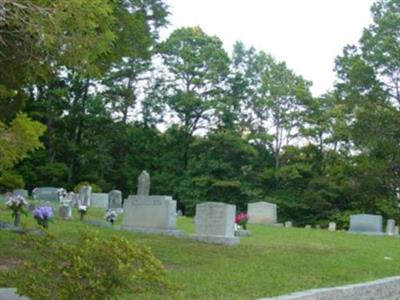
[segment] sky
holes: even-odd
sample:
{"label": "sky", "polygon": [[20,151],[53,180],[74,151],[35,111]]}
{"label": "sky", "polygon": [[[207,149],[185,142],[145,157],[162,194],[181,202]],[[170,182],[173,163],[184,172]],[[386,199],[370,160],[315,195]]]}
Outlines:
{"label": "sky", "polygon": [[356,44],[361,36],[363,28],[367,27],[372,21],[370,10],[373,0],[166,0],[171,12],[169,27],[162,32],[161,37],[165,38],[175,29],[180,27],[199,26],[209,35],[216,35],[221,39],[226,50],[230,54],[235,41],[242,41],[247,46],[253,46],[257,49],[273,55],[277,60],[286,62],[289,68],[313,83],[312,92],[315,97],[333,88],[335,74],[333,70],[335,57],[341,54],[344,46],[348,44]]}

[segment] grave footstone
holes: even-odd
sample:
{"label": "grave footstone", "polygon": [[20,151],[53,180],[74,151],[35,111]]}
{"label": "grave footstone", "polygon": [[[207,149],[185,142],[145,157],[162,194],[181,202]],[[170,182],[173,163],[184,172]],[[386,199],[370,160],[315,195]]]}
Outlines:
{"label": "grave footstone", "polygon": [[307,224],[306,226],[305,224],[305,229],[311,229],[312,228],[311,225]]}
{"label": "grave footstone", "polygon": [[387,235],[391,236],[395,235],[395,220],[391,219],[388,219],[387,222],[386,231]]}
{"label": "grave footstone", "polygon": [[91,207],[108,209],[108,194],[106,193],[92,193],[91,200]]}
{"label": "grave footstone", "polygon": [[293,224],[292,225],[292,221],[287,221],[284,223],[284,227],[289,228],[291,228]]}
{"label": "grave footstone", "polygon": [[113,190],[109,192],[108,197],[108,208],[111,209],[118,209],[122,208],[122,195],[121,191],[117,190]]}
{"label": "grave footstone", "polygon": [[359,214],[357,215],[351,215],[350,218],[350,227],[349,232],[352,233],[359,233],[375,235],[381,235],[383,231],[382,216],[378,215],[366,214]]}
{"label": "grave footstone", "polygon": [[175,235],[179,235],[180,231],[176,229],[176,201],[170,196],[160,196],[154,195],[150,196],[140,195],[131,195],[125,200],[123,208],[123,228],[138,231],[160,233]]}
{"label": "grave footstone", "polygon": [[277,222],[277,208],[276,204],[272,203],[264,202],[256,202],[254,203],[249,203],[248,206],[249,223],[256,224],[273,224]]}
{"label": "grave footstone", "polygon": [[330,222],[328,228],[328,230],[333,232],[336,231],[336,223],[334,222]]}
{"label": "grave footstone", "polygon": [[205,242],[229,245],[234,245],[239,243],[240,239],[234,236],[234,231],[235,226],[234,218],[235,220],[236,207],[233,205],[215,202],[207,202],[196,205],[195,224],[195,239]]}
{"label": "grave footstone", "polygon": [[144,169],[138,178],[138,182],[137,195],[149,195],[150,189],[150,175]]}

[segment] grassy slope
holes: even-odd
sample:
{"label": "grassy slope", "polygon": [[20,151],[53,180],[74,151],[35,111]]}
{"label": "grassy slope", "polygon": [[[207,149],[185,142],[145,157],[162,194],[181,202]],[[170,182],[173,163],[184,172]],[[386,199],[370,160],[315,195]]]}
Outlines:
{"label": "grassy slope", "polygon": [[[347,234],[342,232],[333,233],[322,230],[289,229],[265,226],[249,225],[252,237],[243,237],[239,246],[231,247],[204,244],[185,238],[175,238],[157,235],[149,235],[105,229],[101,229],[101,234],[105,237],[115,234],[123,236],[138,244],[151,247],[156,256],[165,264],[169,279],[177,284],[182,288],[170,298],[177,299],[251,299],[282,294],[305,289],[338,285],[366,281],[388,276],[398,275],[400,271],[400,239],[389,237],[377,237]],[[16,248],[14,244],[19,235],[0,230],[0,271],[8,261],[29,256],[29,251]],[[66,240],[73,240],[79,230],[94,227],[75,221],[56,221],[50,225],[50,231]],[[193,232],[193,218],[178,218],[178,228],[187,233]],[[91,209],[87,217],[93,219],[101,219],[103,214],[101,210]],[[9,212],[0,207],[0,220],[10,220]],[[165,296],[143,295],[142,299],[165,299]],[[34,226],[33,218],[22,218],[27,225]],[[12,285],[12,283],[0,281],[0,286]],[[384,257],[391,257],[393,260],[385,260]],[[133,299],[128,294],[125,299]]]}

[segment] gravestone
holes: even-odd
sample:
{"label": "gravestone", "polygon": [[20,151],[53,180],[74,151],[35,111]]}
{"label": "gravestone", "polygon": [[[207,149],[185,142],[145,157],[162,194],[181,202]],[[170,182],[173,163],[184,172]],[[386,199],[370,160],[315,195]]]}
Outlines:
{"label": "gravestone", "polygon": [[28,190],[22,189],[15,189],[12,194],[14,197],[19,195],[25,198],[29,197],[28,196]]}
{"label": "gravestone", "polygon": [[195,234],[194,238],[204,242],[221,244],[232,245],[238,244],[240,240],[239,238],[234,236],[235,230],[234,230],[236,207],[233,205],[215,202],[207,202],[196,205],[195,224]]}
{"label": "gravestone", "polygon": [[287,221],[284,223],[284,227],[289,228],[293,227],[292,226],[292,221]]}
{"label": "gravestone", "polygon": [[328,228],[328,230],[333,232],[336,231],[336,223],[334,222],[330,222]]}
{"label": "gravestone", "polygon": [[309,225],[305,225],[305,229],[311,229],[312,228],[311,225],[307,224]]}
{"label": "gravestone", "polygon": [[106,193],[92,193],[91,200],[91,207],[108,209],[108,194]]}
{"label": "gravestone", "polygon": [[85,185],[81,187],[79,195],[80,199],[80,204],[84,206],[89,207],[91,206],[92,188],[92,187],[88,185]]}
{"label": "gravestone", "polygon": [[378,235],[382,234],[383,229],[382,220],[382,216],[378,215],[366,214],[359,214],[357,215],[351,215],[350,218],[350,228],[348,232],[353,233],[362,233],[367,234]]}
{"label": "gravestone", "polygon": [[64,220],[68,220],[72,218],[72,209],[70,205],[66,204],[61,204],[59,208],[59,215],[60,219]]}
{"label": "gravestone", "polygon": [[137,191],[137,195],[149,195],[150,189],[150,175],[144,169],[138,178],[138,184]]}
{"label": "gravestone", "polygon": [[32,194],[34,199],[38,200],[47,201],[58,201],[58,192],[59,188],[53,187],[40,187],[33,189]]}
{"label": "gravestone", "polygon": [[109,192],[108,197],[108,208],[111,209],[117,209],[122,208],[122,195],[121,191],[117,190],[113,190]]}
{"label": "gravestone", "polygon": [[175,235],[179,235],[180,231],[176,230],[176,201],[170,196],[158,196],[154,195],[150,196],[140,195],[131,195],[125,200],[123,208],[123,228],[125,229],[137,231],[160,233]]}
{"label": "gravestone", "polygon": [[315,225],[316,230],[317,229],[321,229],[321,227],[318,223],[317,225]]}
{"label": "gravestone", "polygon": [[395,220],[391,219],[388,219],[387,222],[386,231],[387,235],[391,236],[395,235]]}
{"label": "gravestone", "polygon": [[397,226],[395,226],[394,233],[395,236],[398,236],[399,234],[399,227]]}
{"label": "gravestone", "polygon": [[249,217],[249,223],[258,224],[273,224],[277,222],[277,208],[276,204],[272,203],[264,202],[257,202],[253,203],[249,203],[248,206],[248,210],[247,210]]}

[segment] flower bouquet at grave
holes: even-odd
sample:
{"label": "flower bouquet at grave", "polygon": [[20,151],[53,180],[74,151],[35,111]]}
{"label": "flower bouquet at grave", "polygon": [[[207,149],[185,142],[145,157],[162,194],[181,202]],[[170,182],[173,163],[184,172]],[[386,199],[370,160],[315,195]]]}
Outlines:
{"label": "flower bouquet at grave", "polygon": [[52,207],[48,206],[40,206],[42,207],[35,208],[32,212],[33,217],[36,219],[38,224],[44,228],[48,229],[48,225],[49,221],[53,218],[53,211]]}
{"label": "flower bouquet at grave", "polygon": [[7,194],[7,199],[6,203],[5,203],[8,208],[12,210],[12,216],[14,219],[14,226],[19,226],[20,222],[21,214],[27,215],[27,212],[26,208],[28,204],[28,203],[24,197],[20,195],[14,197],[9,194],[8,196]]}
{"label": "flower bouquet at grave", "polygon": [[78,207],[78,211],[80,215],[80,221],[83,221],[84,219],[85,214],[87,213],[87,206],[85,205],[79,205]]}
{"label": "flower bouquet at grave", "polygon": [[105,213],[105,219],[106,221],[111,223],[111,225],[114,225],[114,223],[116,220],[118,216],[117,212],[113,210],[107,210]]}
{"label": "flower bouquet at grave", "polygon": [[240,226],[245,230],[247,229],[247,223],[249,219],[249,215],[247,213],[241,212],[235,216],[235,223]]}

